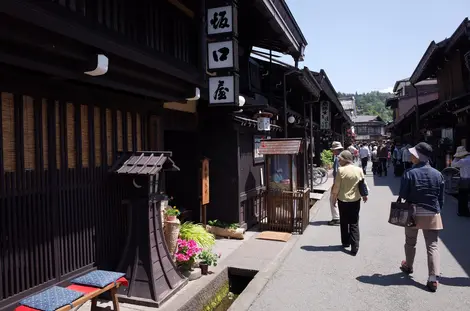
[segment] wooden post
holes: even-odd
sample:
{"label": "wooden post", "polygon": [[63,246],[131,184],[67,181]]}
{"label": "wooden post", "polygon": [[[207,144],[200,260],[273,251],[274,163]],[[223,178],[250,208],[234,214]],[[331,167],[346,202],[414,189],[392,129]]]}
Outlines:
{"label": "wooden post", "polygon": [[209,175],[209,159],[205,157],[202,161],[201,166],[201,179],[202,185],[201,190],[201,220],[204,226],[207,224],[207,213],[206,208],[210,201]]}

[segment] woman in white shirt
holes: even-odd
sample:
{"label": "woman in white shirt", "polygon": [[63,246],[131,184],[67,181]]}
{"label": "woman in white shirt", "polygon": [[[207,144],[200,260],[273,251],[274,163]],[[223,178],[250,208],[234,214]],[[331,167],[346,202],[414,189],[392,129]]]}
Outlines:
{"label": "woman in white shirt", "polygon": [[460,168],[460,177],[458,197],[458,216],[465,217],[470,217],[470,212],[468,206],[469,197],[470,191],[470,154],[464,146],[458,146],[454,159],[451,165],[453,167]]}

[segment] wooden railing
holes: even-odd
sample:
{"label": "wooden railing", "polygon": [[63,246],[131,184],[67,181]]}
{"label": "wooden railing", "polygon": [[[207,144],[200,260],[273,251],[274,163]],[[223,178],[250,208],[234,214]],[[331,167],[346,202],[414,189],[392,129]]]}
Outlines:
{"label": "wooden railing", "polygon": [[257,205],[259,209],[257,214],[259,223],[260,230],[266,230],[286,232],[297,233],[302,234],[309,224],[310,194],[310,189],[307,188],[293,192],[266,190],[260,193],[260,200],[257,201],[262,203]]}

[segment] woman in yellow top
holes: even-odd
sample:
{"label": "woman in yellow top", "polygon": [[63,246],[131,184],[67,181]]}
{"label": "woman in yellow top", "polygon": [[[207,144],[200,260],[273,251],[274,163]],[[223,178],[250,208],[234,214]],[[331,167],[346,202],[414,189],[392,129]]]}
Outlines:
{"label": "woman in yellow top", "polygon": [[359,189],[359,182],[364,179],[364,173],[360,167],[353,165],[353,155],[348,151],[344,151],[339,154],[338,158],[341,166],[338,170],[331,194],[331,199],[332,203],[338,201],[338,205],[340,214],[340,220],[341,240],[343,247],[347,247],[351,246],[351,253],[354,257],[358,252],[360,235],[359,230],[359,220],[360,202],[362,197],[364,202],[367,202],[367,196],[361,197]]}

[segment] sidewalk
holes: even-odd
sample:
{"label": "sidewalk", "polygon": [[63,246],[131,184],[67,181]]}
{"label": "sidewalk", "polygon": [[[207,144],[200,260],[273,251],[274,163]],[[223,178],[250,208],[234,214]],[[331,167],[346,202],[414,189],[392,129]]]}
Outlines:
{"label": "sidewalk", "polygon": [[414,278],[405,277],[398,268],[401,261],[404,257],[403,245],[404,235],[403,229],[388,224],[389,203],[396,198],[400,180],[391,174],[387,177],[373,177],[369,172],[367,181],[371,189],[368,203],[361,205],[361,246],[357,257],[352,257],[340,248],[339,227],[330,227],[325,224],[331,218],[328,204],[329,194],[316,204],[319,211],[311,225],[300,238],[280,267],[250,307],[249,311],[304,310],[349,310],[353,311],[384,310],[470,310],[470,251],[468,239],[470,235],[470,220],[456,217],[456,199],[447,196],[443,216],[445,229],[441,233],[441,284],[437,293],[426,292],[424,285],[427,279],[426,253],[421,232],[418,243]]}

